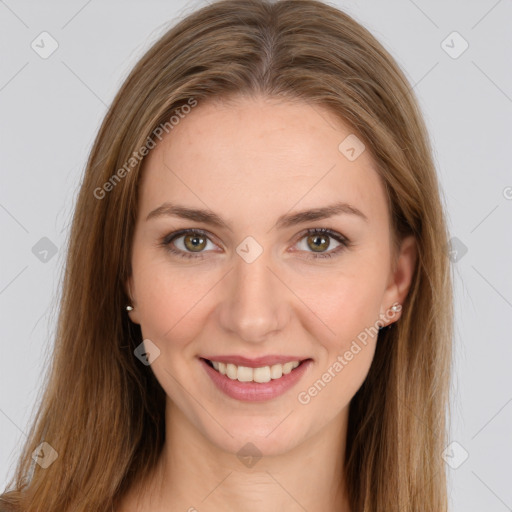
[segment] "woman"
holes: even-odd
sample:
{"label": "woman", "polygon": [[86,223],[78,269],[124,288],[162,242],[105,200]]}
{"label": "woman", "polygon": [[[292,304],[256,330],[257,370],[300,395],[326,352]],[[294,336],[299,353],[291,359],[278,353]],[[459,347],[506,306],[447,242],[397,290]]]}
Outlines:
{"label": "woman", "polygon": [[406,511],[447,511],[445,471],[441,455],[446,443],[446,414],[451,352],[451,282],[444,214],[426,129],[409,84],[395,62],[369,32],[341,11],[314,0],[253,1],[223,0],[196,11],[167,32],[140,60],[118,93],[101,127],[89,159],[74,215],[53,362],[42,402],[13,479],[0,502],[6,511],[62,511],[259,510]]}

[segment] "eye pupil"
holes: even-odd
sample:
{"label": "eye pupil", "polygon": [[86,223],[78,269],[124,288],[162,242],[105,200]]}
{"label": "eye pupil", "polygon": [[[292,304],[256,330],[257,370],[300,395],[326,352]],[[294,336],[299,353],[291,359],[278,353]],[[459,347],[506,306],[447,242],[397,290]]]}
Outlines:
{"label": "eye pupil", "polygon": [[203,249],[206,243],[205,237],[198,235],[194,234],[192,235],[186,235],[184,238],[184,243],[187,248],[192,251],[197,252]]}
{"label": "eye pupil", "polygon": [[[308,237],[308,244],[313,241],[313,245],[309,245],[314,251],[319,252],[328,248],[329,246],[329,238],[323,235],[312,235]],[[319,240],[321,240],[324,242],[319,242]]]}

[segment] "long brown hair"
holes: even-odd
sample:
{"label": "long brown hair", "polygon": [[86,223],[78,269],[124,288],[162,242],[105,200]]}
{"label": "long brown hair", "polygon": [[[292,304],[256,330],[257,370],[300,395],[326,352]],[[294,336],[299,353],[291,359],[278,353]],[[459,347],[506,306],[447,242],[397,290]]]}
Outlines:
{"label": "long brown hair", "polygon": [[[168,122],[177,109],[203,100],[239,94],[299,99],[328,108],[351,126],[371,152],[387,191],[395,238],[413,233],[420,255],[400,320],[391,328],[382,330],[368,377],[351,401],[345,467],[353,512],[442,512],[447,510],[446,473],[441,455],[445,444],[451,352],[452,314],[451,270],[446,253],[448,234],[428,135],[411,86],[391,56],[367,30],[342,11],[316,0],[286,0],[278,1],[222,0],[195,11],[163,35],[135,66],[115,98],[101,126],[89,158],[77,202],[69,242],[55,344],[42,398],[14,475],[0,504],[19,512],[111,511],[122,494],[153,468],[164,443],[164,392],[149,367],[142,365],[132,352],[142,340],[140,327],[130,322],[123,307],[130,302],[124,285],[130,273],[130,252],[137,210],[137,190],[142,161],[138,150],[158,141],[154,130]],[[34,462],[32,454],[44,440],[59,454],[55,462],[44,469]]]}

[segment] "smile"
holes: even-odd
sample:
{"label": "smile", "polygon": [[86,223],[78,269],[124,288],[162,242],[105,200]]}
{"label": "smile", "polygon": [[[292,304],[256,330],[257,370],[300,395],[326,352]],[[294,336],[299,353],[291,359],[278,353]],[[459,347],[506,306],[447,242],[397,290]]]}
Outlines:
{"label": "smile", "polygon": [[259,366],[261,363],[252,362],[252,366],[244,366],[226,362],[207,359],[200,357],[199,361],[217,389],[227,396],[236,400],[249,402],[270,400],[283,394],[295,386],[313,363],[313,359],[297,360],[292,360]]}
{"label": "smile", "polygon": [[281,364],[275,364],[271,366],[265,366],[253,368],[245,366],[238,366],[234,364],[212,361],[207,361],[213,368],[223,375],[225,375],[232,380],[237,380],[240,382],[249,382],[266,383],[276,379],[280,379],[283,375],[287,375],[294,369],[298,367],[300,363],[299,361],[292,361]]}

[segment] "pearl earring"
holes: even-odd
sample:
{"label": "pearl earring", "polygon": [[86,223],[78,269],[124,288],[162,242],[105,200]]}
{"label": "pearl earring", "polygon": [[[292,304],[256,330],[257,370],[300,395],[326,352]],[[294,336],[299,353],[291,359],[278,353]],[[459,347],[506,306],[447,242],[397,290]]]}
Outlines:
{"label": "pearl earring", "polygon": [[126,310],[128,311],[132,311],[133,309],[133,307],[129,305],[127,307],[126,305]]}

